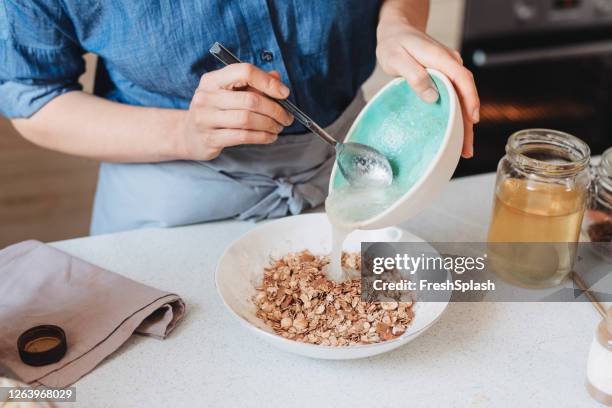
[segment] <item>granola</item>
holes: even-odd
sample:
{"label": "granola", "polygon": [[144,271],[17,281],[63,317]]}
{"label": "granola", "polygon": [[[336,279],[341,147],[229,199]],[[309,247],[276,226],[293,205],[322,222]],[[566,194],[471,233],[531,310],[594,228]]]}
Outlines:
{"label": "granola", "polygon": [[[404,333],[414,317],[412,302],[365,302],[361,300],[361,285],[359,279],[348,279],[339,283],[328,280],[323,269],[329,262],[329,256],[316,256],[307,251],[285,255],[282,259],[272,261],[270,267],[265,269],[262,285],[256,288],[257,294],[252,298],[257,310],[256,314],[279,335],[292,340],[328,346],[345,346],[376,343],[393,339]],[[356,253],[352,254],[342,253],[342,266],[359,271],[361,263],[360,254]]]}

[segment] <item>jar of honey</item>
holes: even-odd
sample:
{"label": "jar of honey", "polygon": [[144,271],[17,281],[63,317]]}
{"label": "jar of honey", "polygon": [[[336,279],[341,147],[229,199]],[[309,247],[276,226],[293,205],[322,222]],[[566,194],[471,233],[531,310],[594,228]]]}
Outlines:
{"label": "jar of honey", "polygon": [[489,264],[498,275],[509,282],[523,287],[538,288],[556,286],[571,271],[589,191],[590,179],[589,169],[590,149],[582,140],[563,132],[544,129],[529,129],[514,133],[508,140],[505,154],[498,166],[492,219],[488,235]]}

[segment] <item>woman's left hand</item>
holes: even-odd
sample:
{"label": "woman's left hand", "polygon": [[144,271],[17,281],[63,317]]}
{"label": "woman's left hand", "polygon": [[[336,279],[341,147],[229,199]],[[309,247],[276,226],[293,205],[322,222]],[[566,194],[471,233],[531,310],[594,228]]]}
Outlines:
{"label": "woman's left hand", "polygon": [[384,71],[389,75],[404,77],[410,85],[425,102],[432,103],[436,102],[439,97],[437,89],[424,67],[433,68],[443,73],[451,80],[458,94],[462,107],[464,126],[464,142],[462,152],[463,158],[469,158],[473,156],[473,125],[479,122],[480,101],[472,73],[464,67],[459,53],[444,46],[433,39],[423,32],[404,22],[394,21],[378,25],[378,43],[376,52],[379,63]]}

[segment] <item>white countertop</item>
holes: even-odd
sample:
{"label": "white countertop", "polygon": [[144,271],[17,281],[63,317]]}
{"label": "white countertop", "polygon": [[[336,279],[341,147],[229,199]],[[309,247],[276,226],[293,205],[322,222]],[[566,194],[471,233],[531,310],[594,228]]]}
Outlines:
{"label": "white countertop", "polygon": [[[64,241],[53,245],[79,257],[149,285],[180,294],[189,306],[186,318],[165,341],[135,336],[92,372],[77,382],[77,405],[85,407],[333,407],[518,407],[601,407],[591,399],[584,388],[587,355],[599,316],[589,303],[471,303],[451,304],[438,323],[422,336],[396,351],[369,359],[349,361],[319,361],[284,353],[253,337],[225,310],[215,290],[213,275],[217,260],[230,242],[256,224],[228,221],[166,230],[153,229]],[[489,220],[494,178],[490,174],[453,180],[436,203],[417,219],[402,225],[428,241],[484,241]]]}

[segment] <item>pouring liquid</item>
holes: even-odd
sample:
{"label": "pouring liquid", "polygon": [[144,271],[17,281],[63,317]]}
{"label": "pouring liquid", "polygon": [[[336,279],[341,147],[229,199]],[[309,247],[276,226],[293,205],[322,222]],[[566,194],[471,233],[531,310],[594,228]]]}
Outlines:
{"label": "pouring liquid", "polygon": [[346,279],[347,275],[342,268],[341,263],[343,244],[346,238],[353,230],[344,229],[332,224],[332,248],[330,256],[330,262],[327,273],[328,278],[336,282],[340,282]]}
{"label": "pouring liquid", "polygon": [[378,187],[358,188],[346,186],[333,191],[326,200],[325,205],[327,215],[332,227],[332,249],[330,257],[330,262],[327,273],[329,279],[339,282],[347,278],[347,274],[342,270],[341,261],[343,244],[347,236],[359,227],[361,223],[368,220],[381,213],[396,201],[402,194],[401,190],[394,185]]}

